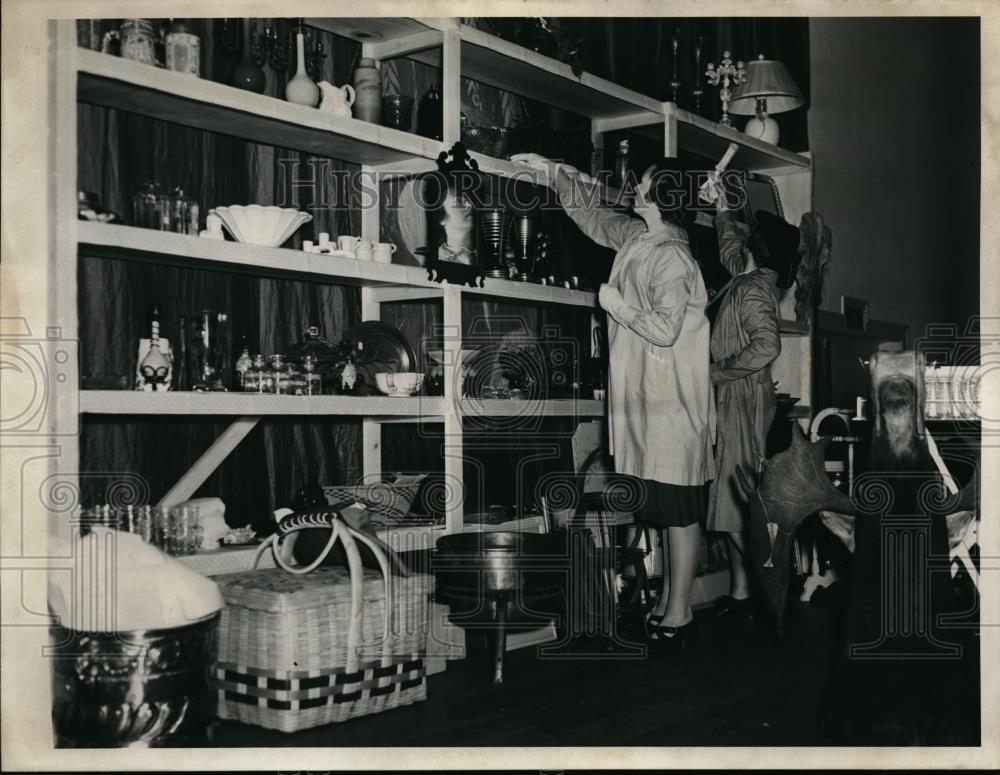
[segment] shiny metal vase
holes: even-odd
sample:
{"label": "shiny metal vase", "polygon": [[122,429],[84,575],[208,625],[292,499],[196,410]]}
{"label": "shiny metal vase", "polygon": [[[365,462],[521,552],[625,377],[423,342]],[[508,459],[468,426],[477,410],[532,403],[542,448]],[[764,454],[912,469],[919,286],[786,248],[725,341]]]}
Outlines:
{"label": "shiny metal vase", "polygon": [[56,626],[51,629],[53,690],[52,717],[56,748],[193,747],[210,744],[217,715],[217,699],[212,680],[217,653],[218,613],[199,622],[179,628],[109,633],[87,633]]}
{"label": "shiny metal vase", "polygon": [[478,210],[480,245],[480,249],[484,251],[485,260],[483,265],[487,276],[498,278],[509,279],[509,273],[506,260],[507,237],[511,224],[510,212],[501,207],[491,207]]}
{"label": "shiny metal vase", "polygon": [[515,248],[516,252],[517,279],[523,282],[531,282],[535,280],[535,267],[540,239],[539,226],[540,219],[538,213],[518,213],[513,220],[513,231],[512,242]]}

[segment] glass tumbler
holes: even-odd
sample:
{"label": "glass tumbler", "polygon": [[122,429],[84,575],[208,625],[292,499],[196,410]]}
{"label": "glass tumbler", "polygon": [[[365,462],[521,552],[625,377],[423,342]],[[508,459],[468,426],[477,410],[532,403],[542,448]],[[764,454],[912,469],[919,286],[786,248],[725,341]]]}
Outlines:
{"label": "glass tumbler", "polygon": [[173,555],[187,555],[196,553],[201,546],[203,534],[198,518],[198,508],[190,506],[177,506],[170,511],[170,536],[168,552]]}
{"label": "glass tumbler", "polygon": [[143,541],[152,545],[156,545],[155,521],[153,507],[146,505],[136,507],[135,512],[135,526],[134,533],[140,536]]}
{"label": "glass tumbler", "polygon": [[138,514],[137,507],[133,505],[127,505],[115,509],[115,526],[120,531],[130,533],[137,533],[137,522]]}

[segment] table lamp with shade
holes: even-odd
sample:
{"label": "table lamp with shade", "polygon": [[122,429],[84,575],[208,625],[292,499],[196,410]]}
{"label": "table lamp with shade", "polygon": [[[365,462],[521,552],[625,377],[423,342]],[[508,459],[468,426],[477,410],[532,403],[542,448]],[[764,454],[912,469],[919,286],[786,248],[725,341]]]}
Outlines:
{"label": "table lamp with shade", "polygon": [[779,138],[778,123],[769,115],[790,111],[803,105],[805,100],[784,64],[780,61],[766,59],[761,54],[757,60],[747,63],[745,81],[738,86],[728,106],[729,114],[755,116],[748,121],[743,132],[747,135],[776,145]]}

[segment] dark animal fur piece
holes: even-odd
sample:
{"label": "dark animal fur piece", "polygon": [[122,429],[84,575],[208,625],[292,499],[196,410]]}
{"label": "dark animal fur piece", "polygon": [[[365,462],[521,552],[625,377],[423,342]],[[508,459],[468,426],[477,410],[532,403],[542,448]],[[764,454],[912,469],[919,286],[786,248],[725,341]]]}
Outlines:
{"label": "dark animal fur piece", "polygon": [[952,608],[948,555],[947,502],[928,498],[929,488],[942,482],[922,433],[922,398],[917,379],[897,373],[878,381],[873,372],[873,393],[879,413],[867,463],[856,481],[855,553],[851,579],[845,633],[822,716],[823,731],[839,743],[853,745],[976,745],[979,741],[978,653],[969,653],[976,641],[964,632],[942,628],[940,616]]}

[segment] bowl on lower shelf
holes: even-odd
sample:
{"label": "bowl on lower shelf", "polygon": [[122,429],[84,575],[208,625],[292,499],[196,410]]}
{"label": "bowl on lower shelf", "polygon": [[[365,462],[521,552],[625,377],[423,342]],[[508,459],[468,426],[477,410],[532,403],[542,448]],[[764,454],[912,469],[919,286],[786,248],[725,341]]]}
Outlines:
{"label": "bowl on lower shelf", "polygon": [[389,372],[378,372],[375,376],[377,385],[380,391],[387,395],[394,396],[411,396],[419,392],[423,385],[424,373],[406,372],[393,373]]}
{"label": "bowl on lower shelf", "polygon": [[233,238],[240,242],[268,247],[278,247],[288,240],[299,227],[312,220],[312,215],[290,208],[282,208],[275,206],[247,205],[233,205],[214,208],[213,212],[218,215]]}

